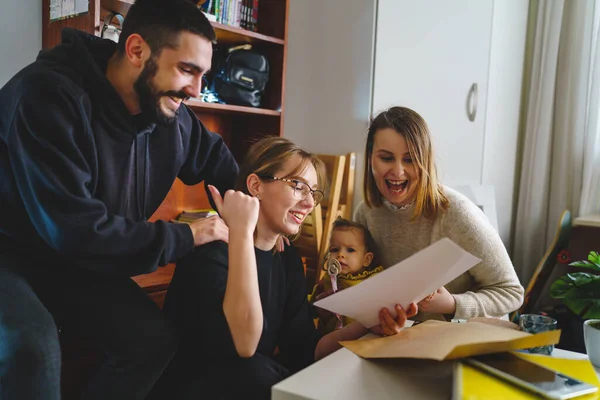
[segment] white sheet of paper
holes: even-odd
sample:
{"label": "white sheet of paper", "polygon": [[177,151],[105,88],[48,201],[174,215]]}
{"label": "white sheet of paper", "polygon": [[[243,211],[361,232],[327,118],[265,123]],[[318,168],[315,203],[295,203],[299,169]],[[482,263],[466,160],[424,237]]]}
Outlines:
{"label": "white sheet of paper", "polygon": [[350,317],[358,321],[366,327],[370,327],[379,324],[379,312],[383,307],[387,307],[395,317],[394,305],[399,303],[404,309],[412,302],[418,302],[471,268],[482,260],[465,251],[448,238],[444,238],[395,265],[373,276],[361,283],[338,292],[314,303],[314,305],[338,314]]}

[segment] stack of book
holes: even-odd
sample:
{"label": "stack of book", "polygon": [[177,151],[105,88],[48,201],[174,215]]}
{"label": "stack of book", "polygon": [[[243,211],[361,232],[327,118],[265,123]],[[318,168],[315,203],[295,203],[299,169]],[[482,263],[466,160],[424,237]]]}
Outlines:
{"label": "stack of book", "polygon": [[198,219],[202,218],[206,218],[214,215],[218,215],[216,211],[212,209],[195,209],[193,210],[184,210],[174,219],[170,222],[179,223],[190,223]]}

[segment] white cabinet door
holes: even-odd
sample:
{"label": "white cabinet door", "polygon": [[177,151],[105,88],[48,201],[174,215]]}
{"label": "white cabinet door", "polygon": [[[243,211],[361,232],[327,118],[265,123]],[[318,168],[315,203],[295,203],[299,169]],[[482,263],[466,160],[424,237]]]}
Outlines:
{"label": "white cabinet door", "polygon": [[[493,0],[379,0],[377,17],[373,98],[373,114],[393,105],[410,107],[421,114],[427,122],[432,133],[438,169],[442,181],[447,184],[481,184],[486,100],[487,93],[493,10]],[[468,111],[475,115],[473,122],[469,118]],[[477,94],[473,93],[473,84],[477,85]]]}

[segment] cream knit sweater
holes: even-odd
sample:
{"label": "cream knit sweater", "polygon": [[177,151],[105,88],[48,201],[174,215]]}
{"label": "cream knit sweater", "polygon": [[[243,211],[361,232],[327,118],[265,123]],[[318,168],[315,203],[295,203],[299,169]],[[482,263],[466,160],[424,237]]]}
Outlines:
{"label": "cream knit sweater", "polygon": [[[381,208],[369,208],[363,201],[356,209],[354,219],[368,227],[378,247],[383,266],[387,268],[399,262],[444,237],[448,237],[466,251],[481,259],[481,262],[449,283],[445,287],[454,296],[456,303],[455,318],[463,319],[480,316],[489,316],[500,317],[519,308],[522,303],[524,290],[517,277],[514,268],[501,239],[481,210],[467,198],[454,190],[444,186],[444,192],[450,202],[448,210],[439,214],[435,219],[422,217],[412,222],[413,206],[400,209],[386,202]],[[444,319],[443,315],[420,313],[416,319]]]}

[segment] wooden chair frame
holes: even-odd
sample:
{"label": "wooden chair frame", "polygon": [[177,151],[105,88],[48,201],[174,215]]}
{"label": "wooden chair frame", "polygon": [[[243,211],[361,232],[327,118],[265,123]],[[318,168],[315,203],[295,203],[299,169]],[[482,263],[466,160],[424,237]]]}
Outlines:
{"label": "wooden chair frame", "polygon": [[[317,284],[322,274],[322,265],[326,256],[333,223],[338,216],[348,219],[352,219],[352,207],[353,201],[356,158],[356,152],[342,155],[318,154],[319,158],[326,164],[328,174],[328,189],[323,200],[304,221],[300,238],[295,244],[305,261],[314,271],[307,271],[308,290],[312,289],[311,283]],[[314,277],[310,276],[314,272]]]}

